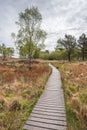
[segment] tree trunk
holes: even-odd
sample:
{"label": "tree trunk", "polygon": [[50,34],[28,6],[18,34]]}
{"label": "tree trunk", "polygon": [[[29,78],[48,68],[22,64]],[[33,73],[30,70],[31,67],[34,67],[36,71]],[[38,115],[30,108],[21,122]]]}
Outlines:
{"label": "tree trunk", "polygon": [[32,68],[32,59],[30,55],[29,55],[28,59],[29,63],[29,70],[33,69]]}
{"label": "tree trunk", "polygon": [[3,53],[3,60],[6,60],[6,55],[7,54]]}
{"label": "tree trunk", "polygon": [[71,54],[72,53],[68,52],[68,60],[70,63],[71,59]]}
{"label": "tree trunk", "polygon": [[82,50],[82,59],[84,62],[85,57],[84,48]]}
{"label": "tree trunk", "polygon": [[29,48],[29,57],[28,55],[29,61],[29,70],[33,69],[32,68],[32,59],[31,54],[32,56],[31,52],[31,48],[32,50],[31,45],[32,39],[32,35],[31,34],[30,39],[29,43],[30,41]]}

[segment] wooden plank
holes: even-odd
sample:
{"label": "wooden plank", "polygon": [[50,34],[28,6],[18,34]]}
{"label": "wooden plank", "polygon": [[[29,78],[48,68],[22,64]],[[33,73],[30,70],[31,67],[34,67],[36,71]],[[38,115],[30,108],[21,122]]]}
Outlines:
{"label": "wooden plank", "polygon": [[36,111],[40,112],[38,111],[45,112],[52,113],[56,113],[57,114],[58,113],[65,114],[65,111],[58,110],[54,111],[56,110],[52,110],[48,109],[50,110],[44,109],[38,109],[36,108],[33,110],[33,112]]}
{"label": "wooden plank", "polygon": [[42,118],[52,120],[57,120],[55,121],[59,120],[57,121],[61,120],[59,121],[65,121],[66,123],[66,119],[67,118],[58,116],[56,117],[57,116],[46,115],[34,114],[34,113],[30,115],[33,117]]}
{"label": "wooden plank", "polygon": [[49,124],[58,125],[62,126],[66,126],[66,122],[65,121],[55,120],[46,119],[45,117],[45,119],[43,118],[32,117],[28,120],[27,120],[26,124],[28,124],[28,121],[39,122]]}
{"label": "wooden plank", "polygon": [[59,117],[57,116],[62,117],[66,117],[66,115],[65,114],[57,113],[58,114],[54,113],[43,112],[39,111],[41,112],[37,111],[39,112],[35,111],[32,111],[32,113],[37,114],[43,115],[54,116]]}
{"label": "wooden plank", "polygon": [[35,108],[39,109],[43,109],[44,111],[44,109],[51,110],[56,110],[65,111],[65,108],[63,107],[58,107],[54,108],[47,106],[48,107],[44,106],[37,106],[33,109],[37,109]]}
{"label": "wooden plank", "polygon": [[25,125],[24,128],[24,130],[51,130],[46,128],[35,126],[33,126],[33,127],[29,125]]}
{"label": "wooden plank", "polygon": [[38,102],[35,107],[43,107],[56,108],[65,108],[65,106],[63,105],[59,105],[55,107],[53,106],[55,105],[49,105],[49,106],[46,104],[40,104],[39,106]]}
{"label": "wooden plank", "polygon": [[66,126],[62,125],[58,125],[60,124],[56,125],[47,123],[40,122],[28,121],[27,121],[26,125],[27,123],[27,125],[40,127],[48,129],[58,130],[62,130],[63,127],[63,130],[66,130]]}
{"label": "wooden plank", "polygon": [[43,105],[43,106],[47,105],[46,106],[54,107],[63,106],[64,108],[64,104],[61,102],[55,103],[57,104],[47,103],[40,103],[42,102],[38,103],[39,106]]}

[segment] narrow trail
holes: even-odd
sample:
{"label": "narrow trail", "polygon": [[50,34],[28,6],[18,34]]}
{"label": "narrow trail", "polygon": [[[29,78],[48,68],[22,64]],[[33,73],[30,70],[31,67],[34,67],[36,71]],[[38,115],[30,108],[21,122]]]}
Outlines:
{"label": "narrow trail", "polygon": [[63,91],[61,87],[61,79],[59,71],[54,67],[55,66],[50,65],[52,68],[52,73],[46,85],[46,87],[44,91],[44,92],[40,98],[38,102],[35,106],[32,112],[30,117],[29,118],[26,122],[25,127],[24,125],[24,130],[66,130],[66,115],[65,111],[64,96]]}

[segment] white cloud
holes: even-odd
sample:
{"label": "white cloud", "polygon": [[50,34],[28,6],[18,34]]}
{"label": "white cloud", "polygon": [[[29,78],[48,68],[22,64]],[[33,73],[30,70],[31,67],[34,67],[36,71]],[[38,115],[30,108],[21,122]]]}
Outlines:
{"label": "white cloud", "polygon": [[0,43],[4,42],[6,45],[14,47],[14,44],[11,38],[11,32],[16,32],[17,30],[15,23],[16,20],[17,22],[18,17],[18,13],[24,10],[25,8],[33,6],[37,6],[39,9],[42,15],[43,19],[42,27],[46,32],[47,30],[48,35],[46,40],[45,43],[46,44],[48,49],[53,50],[54,46],[55,47],[57,39],[62,36],[66,33],[78,36],[79,34],[80,36],[82,32],[87,33],[87,0],[49,0],[12,0],[8,0],[4,1],[0,0]]}

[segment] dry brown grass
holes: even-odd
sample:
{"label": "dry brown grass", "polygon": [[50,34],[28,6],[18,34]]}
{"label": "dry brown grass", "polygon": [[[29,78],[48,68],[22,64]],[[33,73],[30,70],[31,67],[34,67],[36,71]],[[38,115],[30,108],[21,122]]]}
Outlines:
{"label": "dry brown grass", "polygon": [[54,64],[56,67],[60,69],[62,78],[64,91],[65,93],[66,109],[67,113],[68,127],[69,130],[87,130],[87,64],[86,62],[76,63],[58,63],[58,62]]}
{"label": "dry brown grass", "polygon": [[26,119],[29,115],[34,105],[37,101],[39,97],[43,91],[44,87],[49,76],[51,72],[51,69],[46,65],[42,63],[37,62],[33,62],[32,66],[32,70],[29,70],[29,68],[27,62],[24,61],[20,62],[15,61],[13,65],[9,63],[8,65],[5,61],[5,65],[3,62],[0,66],[0,129],[3,130],[17,130],[21,128],[24,123]]}

